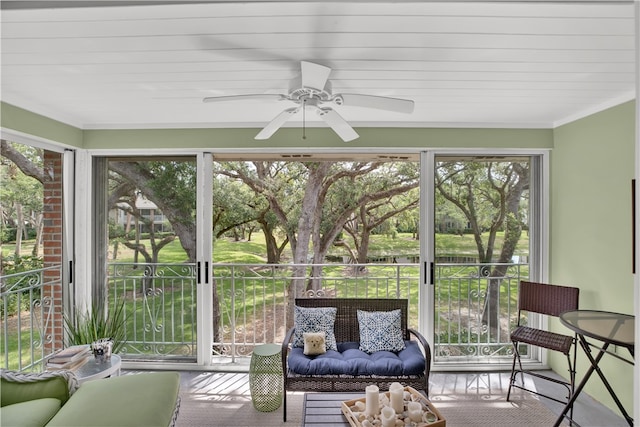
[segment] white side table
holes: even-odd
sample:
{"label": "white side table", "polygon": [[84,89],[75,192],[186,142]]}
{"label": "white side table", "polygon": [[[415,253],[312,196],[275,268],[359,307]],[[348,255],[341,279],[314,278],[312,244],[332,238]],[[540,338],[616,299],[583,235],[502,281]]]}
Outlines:
{"label": "white side table", "polygon": [[106,378],[112,375],[120,376],[121,360],[120,356],[113,353],[110,359],[102,362],[96,362],[92,355],[90,359],[74,372],[77,378],[79,384],[92,380]]}

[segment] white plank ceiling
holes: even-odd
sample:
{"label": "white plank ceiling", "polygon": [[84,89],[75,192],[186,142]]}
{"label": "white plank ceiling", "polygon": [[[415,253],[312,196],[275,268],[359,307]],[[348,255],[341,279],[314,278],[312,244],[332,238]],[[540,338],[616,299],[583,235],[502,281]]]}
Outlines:
{"label": "white plank ceiling", "polygon": [[[104,6],[102,2],[77,2],[66,8],[54,1],[46,8],[34,7],[46,2],[1,2],[1,100],[84,129],[196,127],[262,127],[289,105],[289,101],[202,103],[204,97],[256,93],[267,94],[288,93],[289,83],[299,72],[301,59],[329,66],[333,91],[397,97],[415,100],[415,110],[412,114],[392,113],[368,108],[339,106],[334,108],[353,126],[450,127],[518,127],[549,128],[634,98],[635,85],[634,2],[504,2],[374,2],[236,1],[196,3],[124,5]],[[308,126],[326,126],[315,117],[306,116]],[[303,116],[298,114],[285,126],[299,126]]]}

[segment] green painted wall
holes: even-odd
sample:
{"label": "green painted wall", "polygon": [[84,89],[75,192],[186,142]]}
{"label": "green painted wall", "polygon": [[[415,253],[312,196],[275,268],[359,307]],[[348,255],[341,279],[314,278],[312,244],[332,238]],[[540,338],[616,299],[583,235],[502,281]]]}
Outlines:
{"label": "green painted wall", "polygon": [[[580,308],[634,314],[632,262],[631,181],[634,177],[635,135],[635,102],[629,102],[554,129],[554,148],[551,155],[550,198],[550,282],[580,287]],[[633,367],[606,356],[601,365],[628,411],[633,412]],[[587,385],[586,391],[604,404],[617,409],[599,379],[595,376]],[[551,356],[550,363],[556,372],[566,375],[566,358]],[[584,356],[578,358],[578,378],[582,377],[589,363]],[[552,329],[565,333],[569,331],[557,322],[552,322]],[[627,350],[619,349],[621,355],[629,356]]]}
{"label": "green painted wall", "polygon": [[36,114],[4,102],[0,102],[0,125],[4,128],[10,129],[72,147],[80,148],[83,144],[83,133],[80,129],[46,117],[41,115]]}
{"label": "green painted wall", "polygon": [[265,141],[256,141],[254,137],[260,129],[171,129],[139,130],[85,130],[84,148],[90,149],[107,148],[119,149],[136,148],[155,148],[168,149],[176,147],[202,149],[214,149],[235,148],[263,150],[282,148],[304,149],[323,148],[354,149],[363,148],[379,148],[383,149],[425,147],[453,147],[476,148],[486,147],[507,148],[552,148],[552,131],[548,129],[464,129],[442,128],[356,128],[361,137],[348,143],[343,142],[328,128],[311,128],[306,130],[306,139],[302,139],[301,129],[293,128],[282,128],[273,137]]}
{"label": "green painted wall", "polygon": [[329,128],[307,128],[306,139],[302,139],[302,130],[298,128],[282,128],[270,140],[256,141],[254,137],[260,129],[226,129],[220,128],[198,129],[133,129],[111,130],[82,130],[5,103],[1,103],[1,124],[3,128],[11,129],[79,148],[124,150],[129,149],[229,149],[254,149],[258,150],[287,148],[320,149],[334,148],[343,149],[373,148],[388,149],[442,147],[479,148],[483,147],[537,149],[551,148],[553,144],[553,134],[551,129],[484,129],[462,128],[356,128],[361,137],[348,143],[343,142]]}

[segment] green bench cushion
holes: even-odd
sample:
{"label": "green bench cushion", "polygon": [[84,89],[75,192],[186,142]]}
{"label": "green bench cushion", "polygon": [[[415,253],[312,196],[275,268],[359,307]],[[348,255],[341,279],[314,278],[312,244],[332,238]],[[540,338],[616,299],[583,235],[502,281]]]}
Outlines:
{"label": "green bench cushion", "polygon": [[[66,402],[69,397],[69,391],[66,379],[61,377],[52,377],[50,378],[44,378],[35,382],[16,382],[8,380],[5,378],[0,379],[0,406],[4,406],[31,400],[45,398],[53,398],[57,399],[61,402]],[[35,375],[29,374],[17,374],[21,377],[29,377]]]}
{"label": "green bench cushion", "polygon": [[47,426],[53,427],[96,427],[107,426],[130,427],[165,427],[171,424],[178,399],[180,381],[178,372],[158,372],[128,375],[106,379],[90,381],[82,384],[72,397],[58,412]]}
{"label": "green bench cushion", "polygon": [[0,424],[4,427],[44,427],[50,419],[55,415],[60,408],[62,402],[58,399],[52,398],[42,398],[4,406],[0,408]]}

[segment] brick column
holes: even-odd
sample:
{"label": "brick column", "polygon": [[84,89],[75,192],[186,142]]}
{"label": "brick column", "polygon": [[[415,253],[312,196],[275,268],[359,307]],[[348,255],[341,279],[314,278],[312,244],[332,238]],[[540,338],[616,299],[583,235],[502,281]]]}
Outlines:
{"label": "brick column", "polygon": [[[44,267],[62,266],[63,258],[62,246],[63,226],[63,217],[62,154],[44,150],[44,169],[46,177],[43,194],[44,199],[43,222],[43,253]],[[43,344],[44,354],[50,354],[53,349],[59,349],[63,347],[64,337],[62,268],[45,271],[42,300],[44,313],[50,310],[50,322],[43,322],[43,328],[44,340]]]}

